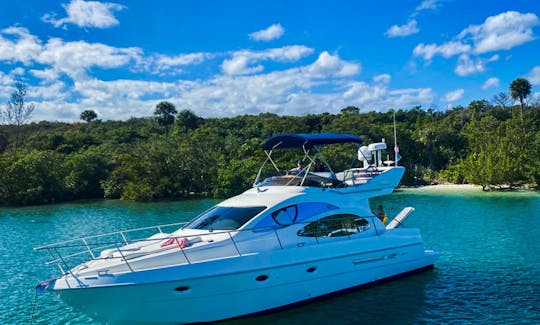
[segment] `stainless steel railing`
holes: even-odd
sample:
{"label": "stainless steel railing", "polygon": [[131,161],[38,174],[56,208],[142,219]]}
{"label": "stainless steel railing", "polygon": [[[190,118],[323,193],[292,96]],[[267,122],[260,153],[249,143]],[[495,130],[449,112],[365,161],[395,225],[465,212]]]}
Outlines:
{"label": "stainless steel railing", "polygon": [[[183,222],[155,226],[145,227],[102,234],[63,241],[33,248],[37,251],[46,251],[51,258],[44,264],[49,265],[56,264],[63,274],[70,274],[77,278],[71,271],[74,267],[90,260],[108,259],[110,256],[103,257],[99,254],[104,250],[110,249],[110,253],[119,253],[115,257],[121,260],[131,272],[138,269],[130,263],[130,259],[134,259],[129,256],[131,251],[128,245],[137,243],[139,248],[148,245],[170,240],[192,239],[198,237],[226,235],[224,240],[230,241],[232,249],[228,255],[212,256],[212,258],[220,258],[240,256],[248,252],[242,248],[243,240],[235,239],[237,234],[247,231],[260,232],[262,237],[266,240],[274,240],[276,249],[285,249],[289,243],[283,243],[287,240],[281,238],[280,233],[289,227],[273,227],[237,230],[215,230],[210,233],[174,236],[163,232],[162,230],[174,226],[176,230],[187,223]],[[331,233],[315,232],[313,236],[296,237],[306,241],[296,243],[297,248],[304,246],[306,242],[317,245],[321,243],[323,237],[332,237]],[[173,244],[165,247],[161,246],[160,251],[171,249],[179,249],[184,258],[186,265],[195,262],[189,248]],[[344,239],[350,239],[352,234],[347,231],[352,230],[350,222],[346,225],[345,220],[331,219],[335,222],[340,222],[344,233],[339,235]],[[137,233],[147,233],[154,232],[153,236],[142,238],[138,235],[133,240],[129,238]],[[156,253],[158,251],[152,250],[136,256],[137,258]],[[300,223],[293,223],[294,226],[305,225],[313,222]],[[366,230],[357,228],[359,232]],[[155,236],[159,234],[164,234],[164,236]],[[374,226],[371,221],[369,226]]]}
{"label": "stainless steel railing", "polygon": [[76,259],[81,262],[89,258],[93,259],[99,259],[99,253],[103,250],[113,248],[121,254],[121,246],[128,245],[137,242],[143,242],[149,240],[145,237],[138,236],[130,240],[130,234],[147,232],[160,233],[164,233],[162,230],[168,227],[174,227],[178,228],[186,224],[186,222],[181,222],[154,226],[144,227],[107,233],[68,240],[45,245],[34,248],[37,251],[45,251],[49,254],[50,258],[45,264],[47,265],[56,264],[64,275],[73,267],[66,262],[77,257],[85,257],[85,259]]}

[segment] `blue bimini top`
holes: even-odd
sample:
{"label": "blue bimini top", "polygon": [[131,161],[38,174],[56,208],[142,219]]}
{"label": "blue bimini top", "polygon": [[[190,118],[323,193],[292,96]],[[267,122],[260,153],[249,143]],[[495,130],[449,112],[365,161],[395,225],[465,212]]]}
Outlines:
{"label": "blue bimini top", "polygon": [[349,143],[355,143],[362,144],[362,139],[357,136],[349,134],[325,133],[318,134],[281,134],[275,135],[267,139],[262,146],[263,150],[268,150],[278,148],[303,148],[310,149],[314,147],[314,146],[330,144]]}

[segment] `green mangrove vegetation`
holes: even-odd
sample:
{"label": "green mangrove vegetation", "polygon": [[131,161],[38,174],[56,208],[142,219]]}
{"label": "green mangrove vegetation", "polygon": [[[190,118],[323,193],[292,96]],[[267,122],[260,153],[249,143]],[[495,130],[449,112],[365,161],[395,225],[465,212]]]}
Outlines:
{"label": "green mangrove vegetation", "polygon": [[[378,142],[385,138],[391,151],[393,147],[393,111],[360,113],[360,109],[354,106],[344,107],[339,114],[326,113],[301,116],[280,116],[268,113],[227,118],[202,118],[187,110],[178,111],[172,103],[160,102],[146,118],[133,118],[126,121],[101,121],[94,111],[85,111],[80,115],[83,122],[67,123],[44,121],[37,123],[23,123],[27,117],[24,102],[14,102],[24,109],[19,118],[0,125],[0,205],[22,205],[52,203],[78,199],[101,198],[119,198],[143,201],[167,198],[180,198],[198,195],[224,197],[239,193],[251,186],[259,166],[265,156],[260,147],[266,138],[278,133],[315,133],[326,132],[349,133],[361,136],[365,143]],[[485,190],[518,187],[537,187],[540,177],[540,106],[536,103],[527,105],[525,99],[530,93],[530,86],[526,88],[511,96],[520,102],[516,105],[510,105],[510,96],[500,93],[489,102],[485,100],[473,101],[466,107],[456,107],[444,111],[415,107],[411,109],[395,111],[396,124],[402,164],[408,169],[402,181],[402,185],[418,185],[440,182],[480,184]],[[326,156],[336,161],[350,161],[350,147],[346,152],[337,148],[326,151]],[[297,156],[288,153],[280,159],[290,160],[292,166]]]}

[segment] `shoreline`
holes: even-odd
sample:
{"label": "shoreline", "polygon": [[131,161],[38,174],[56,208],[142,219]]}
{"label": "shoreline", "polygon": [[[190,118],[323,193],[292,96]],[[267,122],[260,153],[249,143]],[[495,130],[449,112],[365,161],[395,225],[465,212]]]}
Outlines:
{"label": "shoreline", "polygon": [[448,183],[444,184],[429,185],[411,186],[400,186],[394,190],[429,191],[438,191],[457,192],[461,191],[464,192],[468,192],[475,191],[481,193],[496,193],[529,192],[538,192],[538,190],[534,188],[523,187],[509,188],[491,188],[487,191],[483,190],[482,185],[466,184],[453,184]]}
{"label": "shoreline", "polygon": [[434,185],[430,185],[410,186],[401,186],[396,189],[403,190],[419,190],[423,189],[438,190],[477,190],[482,191],[482,186],[478,185],[470,184],[438,184]]}
{"label": "shoreline", "polygon": [[[200,199],[203,200],[207,199],[214,200],[223,200],[227,198],[202,195],[191,195],[191,196],[171,198],[154,199],[147,201],[139,201],[116,198],[93,198],[70,200],[40,204],[16,205],[0,205],[1,208],[12,209],[19,209],[66,204],[91,204],[97,202],[128,202],[144,204],[149,204],[165,202],[172,202],[196,200]],[[395,188],[393,192],[404,191],[411,191],[456,192],[470,192],[475,191],[478,193],[508,193],[525,192],[540,193],[538,190],[530,188],[496,189],[492,189],[484,192],[481,185],[467,184],[456,184],[446,183],[444,184],[409,186],[400,186]]]}

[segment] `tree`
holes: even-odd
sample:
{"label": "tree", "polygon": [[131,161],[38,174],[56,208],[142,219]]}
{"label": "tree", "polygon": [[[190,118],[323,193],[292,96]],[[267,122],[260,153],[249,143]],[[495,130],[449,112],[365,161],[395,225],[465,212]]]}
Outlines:
{"label": "tree", "polygon": [[90,198],[103,197],[104,192],[100,184],[108,178],[109,174],[109,168],[106,160],[107,154],[95,147],[90,148],[90,149],[73,153],[67,156],[62,168],[66,174],[63,181],[65,189],[72,197],[77,199],[84,198]]}
{"label": "tree", "polygon": [[8,138],[6,134],[4,132],[0,132],[0,153],[4,151],[7,147],[9,142],[8,143]]}
{"label": "tree", "polygon": [[89,123],[94,120],[97,119],[98,116],[96,112],[92,110],[84,110],[80,115],[80,119],[85,121],[88,123]]}
{"label": "tree", "polygon": [[359,114],[360,111],[358,107],[352,106],[348,106],[344,108],[339,111],[343,114]]}
{"label": "tree", "polygon": [[41,204],[62,201],[64,197],[64,193],[62,181],[64,170],[58,167],[62,165],[63,155],[50,151],[27,151],[21,150],[0,156],[0,169],[2,172],[2,177],[0,177],[0,204],[18,205]]}
{"label": "tree", "polygon": [[166,101],[161,101],[156,107],[154,114],[156,120],[160,126],[164,126],[168,132],[168,127],[174,123],[175,119],[175,115],[178,113],[174,104]]}
{"label": "tree", "polygon": [[500,105],[504,110],[509,105],[510,99],[507,93],[501,92],[500,93],[492,97],[492,103],[496,105]]}
{"label": "tree", "polygon": [[531,85],[527,79],[522,78],[518,78],[513,81],[512,82],[510,86],[511,97],[514,99],[519,99],[521,108],[521,114],[523,120],[523,109],[525,104],[524,102],[527,96],[530,95],[531,91]]}
{"label": "tree", "polygon": [[188,132],[189,130],[196,129],[199,125],[199,118],[196,114],[189,110],[186,109],[181,111],[180,112],[177,116],[177,122],[184,132]]}
{"label": "tree", "polygon": [[16,126],[16,135],[15,148],[17,148],[19,143],[19,138],[21,125],[25,123],[30,117],[35,107],[33,104],[25,104],[25,98],[27,94],[27,89],[26,84],[20,79],[15,82],[15,86],[16,90],[12,93],[8,101],[7,107],[4,111],[0,112],[1,117],[8,123]]}

